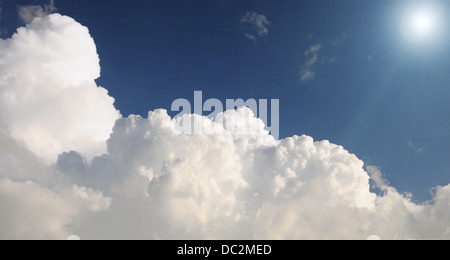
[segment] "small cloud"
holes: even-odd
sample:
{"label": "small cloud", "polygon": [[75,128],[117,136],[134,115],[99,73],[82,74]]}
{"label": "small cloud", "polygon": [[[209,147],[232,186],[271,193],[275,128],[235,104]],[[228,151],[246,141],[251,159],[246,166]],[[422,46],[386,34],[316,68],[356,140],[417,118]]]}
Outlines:
{"label": "small cloud", "polygon": [[383,191],[385,191],[390,187],[390,183],[386,180],[379,168],[375,166],[367,166],[367,171],[372,180],[373,180],[375,188],[377,188]]}
{"label": "small cloud", "polygon": [[223,8],[231,4],[231,0],[219,0],[219,5],[222,9]]}
{"label": "small cloud", "polygon": [[344,44],[346,40],[347,36],[345,34],[341,34],[340,36],[330,41],[330,45],[333,46],[340,46]]}
{"label": "small cloud", "polygon": [[55,8],[54,0],[49,0],[48,4],[43,5],[35,5],[19,6],[18,8],[18,12],[20,20],[24,23],[27,24],[31,23],[34,18],[37,17],[41,17],[41,18],[49,15],[57,10],[56,6]]}
{"label": "small cloud", "polygon": [[421,147],[419,147],[412,142],[413,141],[408,141],[408,146],[418,154],[421,154],[425,152],[425,148]]}
{"label": "small cloud", "polygon": [[303,82],[311,80],[315,77],[315,74],[309,69],[304,69],[306,70],[302,70],[300,74],[301,74],[301,79],[299,80]]}
{"label": "small cloud", "polygon": [[256,41],[257,37],[265,37],[268,35],[269,31],[270,30],[266,27],[271,24],[270,23],[265,15],[263,15],[259,14],[254,11],[250,12],[249,12],[241,19],[241,23],[244,24],[249,25],[249,27],[245,29],[244,35],[249,39],[253,41]]}
{"label": "small cloud", "polygon": [[250,40],[255,41],[256,41],[256,36],[245,33],[244,32],[245,37]]}
{"label": "small cloud", "polygon": [[317,54],[317,53],[322,47],[322,45],[321,44],[318,44],[310,46],[308,50],[305,51],[305,55],[316,54]]}
{"label": "small cloud", "polygon": [[312,69],[317,63],[319,60],[319,52],[323,46],[319,43],[309,47],[305,52],[304,55],[307,59],[303,66],[302,70],[300,72],[300,81],[302,82],[306,82],[311,80],[315,78],[315,74]]}
{"label": "small cloud", "polygon": [[305,64],[305,66],[310,67],[316,64],[319,58],[318,55],[318,53],[322,47],[321,44],[317,44],[316,45],[312,45],[309,49],[305,51],[305,56],[309,58]]}

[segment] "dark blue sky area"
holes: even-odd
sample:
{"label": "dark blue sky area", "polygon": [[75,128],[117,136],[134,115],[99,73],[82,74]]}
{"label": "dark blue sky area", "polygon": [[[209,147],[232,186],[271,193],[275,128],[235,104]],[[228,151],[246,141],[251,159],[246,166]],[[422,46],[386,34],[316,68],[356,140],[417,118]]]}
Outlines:
{"label": "dark blue sky area", "polygon": [[[429,188],[450,183],[450,64],[448,28],[449,21],[443,14],[450,12],[449,1],[377,0],[278,0],[163,0],[140,1],[94,0],[66,0],[55,2],[59,12],[72,17],[89,28],[96,42],[101,61],[102,76],[97,82],[110,91],[123,115],[136,114],[146,115],[148,111],[160,108],[169,109],[174,100],[180,98],[193,99],[193,90],[203,90],[205,98],[256,98],[281,99],[281,137],[306,134],[318,140],[326,139],[343,146],[370,165],[379,166],[391,183],[401,191],[411,191],[417,200],[430,199]],[[436,11],[432,15],[437,17],[433,36],[419,42],[409,42],[400,30],[404,15],[414,8],[429,8]],[[252,11],[266,17],[270,23],[267,36],[256,37],[256,41],[249,40],[245,35],[251,25],[240,23],[245,14]],[[10,32],[18,25],[18,18],[10,14],[17,4],[33,1],[11,1],[3,4],[2,23]],[[307,70],[315,74],[314,78],[302,81],[302,74]],[[319,50],[305,55],[310,46],[320,46]],[[313,65],[307,65],[314,58]]]}

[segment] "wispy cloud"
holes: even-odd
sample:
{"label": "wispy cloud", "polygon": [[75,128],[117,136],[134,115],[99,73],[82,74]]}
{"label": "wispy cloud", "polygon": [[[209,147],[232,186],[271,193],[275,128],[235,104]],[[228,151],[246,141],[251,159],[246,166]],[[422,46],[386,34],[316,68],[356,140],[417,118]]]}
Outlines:
{"label": "wispy cloud", "polygon": [[319,53],[323,46],[319,43],[316,44],[312,45],[305,51],[304,55],[306,59],[304,63],[300,72],[300,81],[303,82],[309,81],[315,78],[315,74],[312,69],[317,63],[319,60]]}
{"label": "wispy cloud", "polygon": [[306,63],[305,65],[308,66],[312,66],[316,64],[318,60],[318,53],[322,47],[322,45],[321,44],[317,44],[315,45],[311,45],[309,49],[305,51],[305,56],[309,58]]}
{"label": "wispy cloud", "polygon": [[343,45],[346,41],[347,36],[345,34],[341,34],[341,35],[330,41],[330,45],[333,46],[339,46]]}
{"label": "wispy cloud", "polygon": [[425,152],[425,148],[421,147],[418,146],[411,141],[408,141],[408,145],[410,149],[414,150],[417,154],[421,154]]}
{"label": "wispy cloud", "polygon": [[231,4],[231,0],[219,0],[219,5],[222,9],[223,8]]}
{"label": "wispy cloud", "polygon": [[315,76],[314,72],[313,72],[309,69],[304,69],[300,72],[301,76],[300,81],[303,82],[304,82],[314,79]]}
{"label": "wispy cloud", "polygon": [[265,37],[269,34],[269,30],[267,26],[271,24],[270,22],[265,15],[259,14],[254,11],[250,12],[249,12],[241,19],[241,23],[244,24],[248,25],[250,27],[245,28],[245,30],[244,35],[249,39],[253,41],[256,41],[258,37]]}
{"label": "wispy cloud", "polygon": [[55,5],[54,0],[49,0],[47,4],[43,5],[33,5],[19,6],[18,11],[19,17],[21,21],[27,24],[32,22],[31,21],[36,17],[44,17],[56,11],[57,9]]}

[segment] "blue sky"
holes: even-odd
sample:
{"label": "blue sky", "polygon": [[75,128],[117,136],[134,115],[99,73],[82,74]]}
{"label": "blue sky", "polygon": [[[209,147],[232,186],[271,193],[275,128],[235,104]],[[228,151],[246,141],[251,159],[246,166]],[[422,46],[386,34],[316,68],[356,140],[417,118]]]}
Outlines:
{"label": "blue sky", "polygon": [[[449,87],[450,75],[449,36],[445,27],[449,22],[443,14],[450,12],[449,1],[375,0],[320,0],[308,1],[286,0],[275,1],[199,0],[168,1],[66,0],[55,2],[58,12],[72,17],[88,28],[96,43],[101,61],[102,77],[96,82],[110,91],[123,115],[136,114],[146,115],[148,111],[160,108],[169,109],[174,100],[180,98],[193,99],[194,90],[203,90],[205,98],[255,98],[280,99],[280,137],[307,134],[318,140],[327,140],[343,146],[370,165],[378,165],[393,186],[404,192],[412,192],[419,201],[430,199],[430,188],[450,183],[450,91]],[[400,29],[403,17],[414,8],[437,10],[433,13],[437,18],[434,37],[414,43],[406,40]],[[20,23],[17,14],[17,5],[36,3],[32,1],[2,1],[1,25],[5,36],[11,35]],[[268,33],[251,40],[244,34],[252,30],[252,25],[242,23],[242,19],[250,11],[264,16],[271,23],[266,26]],[[305,72],[312,72],[315,76],[302,81]]]}

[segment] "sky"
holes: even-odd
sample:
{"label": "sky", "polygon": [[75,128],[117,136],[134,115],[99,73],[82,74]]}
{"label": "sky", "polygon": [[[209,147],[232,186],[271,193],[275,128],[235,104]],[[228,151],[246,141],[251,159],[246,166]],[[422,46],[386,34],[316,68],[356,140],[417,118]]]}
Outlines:
{"label": "sky", "polygon": [[[397,239],[449,238],[450,182],[450,109],[449,96],[450,37],[448,27],[449,1],[391,0],[322,0],[308,1],[286,0],[184,0],[158,1],[79,0],[51,1],[0,0],[0,148],[0,203],[9,213],[0,214],[1,238],[64,238],[74,234],[93,239],[118,238],[267,238],[271,239],[350,238],[364,239],[371,235]],[[171,120],[177,113],[170,111],[173,100],[183,98],[193,101],[194,91],[203,91],[204,99],[280,99],[280,141],[265,133],[256,136],[222,135],[181,136]],[[224,117],[248,118],[248,109],[225,112]],[[35,219],[16,217],[32,211],[41,211]],[[251,126],[264,130],[259,121],[251,115]],[[207,123],[212,133],[218,129]],[[31,194],[41,194],[30,201]],[[112,228],[124,223],[123,228]]]}

